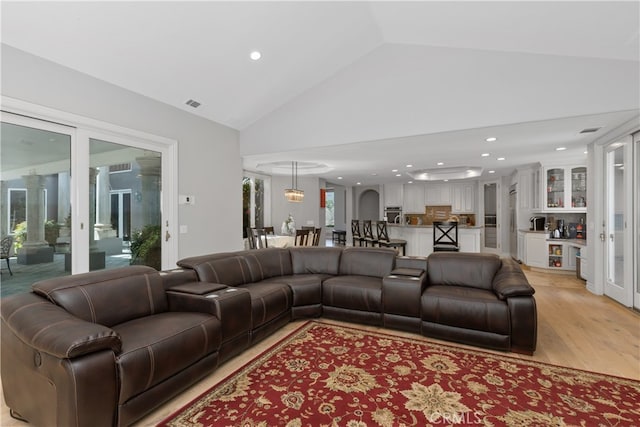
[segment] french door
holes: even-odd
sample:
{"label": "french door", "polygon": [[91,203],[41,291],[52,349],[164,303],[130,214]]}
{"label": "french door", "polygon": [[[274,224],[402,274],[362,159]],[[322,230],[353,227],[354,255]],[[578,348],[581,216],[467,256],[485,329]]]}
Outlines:
{"label": "french door", "polygon": [[177,258],[177,247],[174,230],[177,216],[176,177],[176,142],[34,105],[3,99],[1,152],[0,237],[12,236],[14,240],[11,262],[13,275],[2,273],[2,295],[28,290],[31,283],[46,278],[101,269],[109,269],[131,264],[147,264],[159,269],[172,268]]}
{"label": "french door", "polygon": [[632,258],[633,250],[633,235],[631,231],[633,227],[632,212],[633,205],[632,180],[633,159],[631,155],[632,149],[631,136],[608,146],[605,151],[605,195],[603,231],[600,237],[604,240],[605,262],[605,270],[604,293],[624,305],[629,307],[633,305],[633,290],[632,282],[634,262]]}

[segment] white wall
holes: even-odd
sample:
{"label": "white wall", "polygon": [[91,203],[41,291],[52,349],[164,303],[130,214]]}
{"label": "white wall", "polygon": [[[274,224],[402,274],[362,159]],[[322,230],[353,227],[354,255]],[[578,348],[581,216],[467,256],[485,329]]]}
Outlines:
{"label": "white wall", "polygon": [[[237,131],[230,128],[156,101],[2,44],[2,73],[1,90],[3,95],[60,110],[179,141],[178,186],[179,194],[189,194],[195,196],[196,206],[179,206],[179,223],[188,226],[189,233],[179,235],[178,258],[212,252],[242,249],[242,198],[241,189],[242,169]],[[186,99],[194,94],[184,94]]]}

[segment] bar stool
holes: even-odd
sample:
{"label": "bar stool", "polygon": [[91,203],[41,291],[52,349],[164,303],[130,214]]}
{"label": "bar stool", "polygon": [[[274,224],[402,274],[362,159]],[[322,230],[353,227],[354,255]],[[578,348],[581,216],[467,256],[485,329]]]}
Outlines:
{"label": "bar stool", "polygon": [[378,243],[378,239],[374,236],[372,226],[372,221],[370,220],[364,220],[363,223],[363,230],[364,236],[365,246],[369,246],[370,243],[373,248]]}
{"label": "bar stool", "polygon": [[406,249],[407,241],[402,239],[390,239],[388,235],[387,226],[387,221],[378,221],[376,224],[377,228],[378,242],[379,246],[392,247],[398,251],[398,248],[402,248],[402,256],[406,256]]}
{"label": "bar stool", "polygon": [[358,241],[358,246],[361,246],[365,239],[360,230],[360,222],[361,221],[353,219],[355,220],[351,220],[352,243],[353,246],[356,246],[355,242]]}
{"label": "bar stool", "polygon": [[447,222],[433,221],[433,252],[443,251],[459,252],[458,235],[458,222]]}

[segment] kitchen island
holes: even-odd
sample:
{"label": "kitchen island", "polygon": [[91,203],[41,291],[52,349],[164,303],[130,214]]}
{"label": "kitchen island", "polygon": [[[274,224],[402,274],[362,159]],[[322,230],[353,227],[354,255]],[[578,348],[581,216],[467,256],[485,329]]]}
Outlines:
{"label": "kitchen island", "polygon": [[[406,256],[427,256],[433,252],[433,225],[414,225],[388,224],[388,232],[391,239],[402,239],[407,241],[406,252]],[[459,244],[461,252],[480,252],[481,246],[481,231],[482,227],[476,226],[458,226],[458,233]]]}

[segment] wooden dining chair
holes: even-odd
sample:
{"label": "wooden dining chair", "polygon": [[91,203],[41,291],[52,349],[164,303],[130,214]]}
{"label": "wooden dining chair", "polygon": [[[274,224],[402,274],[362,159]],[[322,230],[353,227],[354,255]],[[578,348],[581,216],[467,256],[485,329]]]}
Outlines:
{"label": "wooden dining chair", "polygon": [[322,228],[323,227],[318,227],[320,228],[314,228],[312,235],[312,237],[310,234],[310,241],[311,239],[310,245],[315,246],[319,246],[320,239]]}
{"label": "wooden dining chair", "polygon": [[247,227],[246,230],[247,237],[247,241],[249,246],[249,249],[256,249],[256,247],[255,236],[252,228],[251,227]]}
{"label": "wooden dining chair", "polygon": [[369,246],[370,243],[373,248],[378,243],[378,239],[376,237],[373,233],[372,222],[371,220],[364,220],[363,223],[363,235],[365,243],[365,246]]}
{"label": "wooden dining chair", "polygon": [[433,221],[433,252],[445,251],[458,252],[459,250],[458,235],[458,222],[453,222]]}
{"label": "wooden dining chair", "polygon": [[255,242],[256,249],[268,248],[267,235],[267,233],[264,228],[255,228],[254,230]]}
{"label": "wooden dining chair", "polygon": [[351,220],[352,243],[353,246],[356,246],[356,241],[358,242],[358,246],[362,246],[362,244],[364,241],[364,237],[361,232],[360,227],[360,221],[355,219]]}
{"label": "wooden dining chair", "polygon": [[269,227],[264,227],[265,233],[271,235],[275,235],[275,231],[273,226],[267,226]]}
{"label": "wooden dining chair", "polygon": [[306,246],[308,245],[308,241],[309,235],[310,230],[301,229],[297,229],[295,235],[294,246]]}
{"label": "wooden dining chair", "polygon": [[402,249],[402,256],[406,256],[406,249],[407,241],[402,239],[390,239],[388,234],[387,225],[387,221],[379,221],[376,223],[378,244],[381,247],[391,247],[395,249],[398,253],[399,251],[398,247]]}

